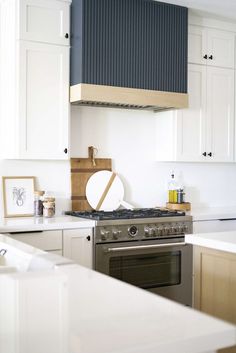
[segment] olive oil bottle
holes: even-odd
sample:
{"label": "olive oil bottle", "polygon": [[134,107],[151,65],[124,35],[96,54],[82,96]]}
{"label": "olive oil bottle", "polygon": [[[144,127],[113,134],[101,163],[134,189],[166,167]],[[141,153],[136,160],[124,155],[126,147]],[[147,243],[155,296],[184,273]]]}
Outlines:
{"label": "olive oil bottle", "polygon": [[175,179],[174,173],[172,170],[171,174],[171,178],[169,182],[168,183],[168,202],[171,203],[177,203],[177,191],[178,187],[177,183]]}

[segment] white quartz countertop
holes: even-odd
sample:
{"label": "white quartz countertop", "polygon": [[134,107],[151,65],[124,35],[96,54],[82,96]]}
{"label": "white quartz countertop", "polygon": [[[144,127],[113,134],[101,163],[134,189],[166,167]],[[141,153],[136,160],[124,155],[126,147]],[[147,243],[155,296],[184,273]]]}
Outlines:
{"label": "white quartz countertop", "polygon": [[185,239],[186,243],[189,243],[195,245],[206,247],[213,249],[218,250],[234,253],[236,253],[236,231],[226,231],[226,232],[204,233],[195,234],[191,234],[185,235]]}
{"label": "white quartz countertop", "polygon": [[215,351],[217,348],[236,344],[236,327],[171,301],[80,266],[76,265],[60,266],[57,270],[45,272],[23,273],[16,275],[0,275],[0,317],[5,319],[0,321],[0,351],[8,353],[140,353],[191,353]]}
{"label": "white quartz countertop", "polygon": [[221,206],[223,207],[218,207],[198,208],[191,210],[188,214],[192,215],[193,219],[193,221],[203,221],[207,220],[226,219],[231,219],[235,218],[236,220],[236,206],[227,206],[225,207]]}
{"label": "white quartz countertop", "polygon": [[221,232],[209,233],[189,234],[185,235],[185,242],[191,244],[200,246],[204,246],[208,248],[218,250],[230,252],[236,254],[236,232],[235,230],[233,231]]}
{"label": "white quartz countertop", "polygon": [[37,217],[26,217],[10,218],[6,218],[0,219],[0,233],[14,232],[33,231],[45,230],[66,229],[89,228],[94,226],[96,222],[92,221],[92,220],[69,216],[56,216],[51,218]]}

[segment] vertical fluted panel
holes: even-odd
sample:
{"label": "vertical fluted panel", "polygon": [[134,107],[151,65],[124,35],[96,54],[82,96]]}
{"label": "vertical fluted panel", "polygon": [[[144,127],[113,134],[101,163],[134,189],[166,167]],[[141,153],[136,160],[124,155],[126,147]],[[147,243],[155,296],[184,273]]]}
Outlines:
{"label": "vertical fluted panel", "polygon": [[[179,92],[187,92],[187,8],[149,0],[83,0],[82,51],[82,82],[86,83],[127,87]],[[73,12],[73,4],[82,0],[73,0],[72,7]],[[79,83],[75,77],[73,77],[73,83]],[[72,57],[72,61],[77,59]]]}

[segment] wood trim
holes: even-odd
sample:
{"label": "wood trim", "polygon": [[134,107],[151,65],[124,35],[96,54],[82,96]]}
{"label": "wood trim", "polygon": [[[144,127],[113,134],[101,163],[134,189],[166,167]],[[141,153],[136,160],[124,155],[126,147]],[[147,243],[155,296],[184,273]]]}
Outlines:
{"label": "wood trim", "polygon": [[98,202],[97,206],[96,206],[95,210],[99,210],[109,190],[116,176],[117,175],[113,172],[105,188],[101,197]]}
{"label": "wood trim", "polygon": [[101,85],[85,84],[81,83],[70,87],[70,102],[80,104],[86,103],[92,105],[97,103],[103,105],[118,106],[127,108],[137,108],[159,110],[157,109],[184,108],[188,108],[188,94],[184,93],[168,92],[131,88]]}
{"label": "wood trim", "polygon": [[93,168],[89,169],[83,168],[79,169],[81,168],[73,168],[72,170],[71,168],[71,173],[93,173],[99,171],[108,170],[106,171],[111,171],[111,168]]}

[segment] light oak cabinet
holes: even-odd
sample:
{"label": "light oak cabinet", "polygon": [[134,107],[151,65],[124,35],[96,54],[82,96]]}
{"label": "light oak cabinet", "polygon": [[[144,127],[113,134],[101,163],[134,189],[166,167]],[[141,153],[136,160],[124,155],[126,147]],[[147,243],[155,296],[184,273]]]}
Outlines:
{"label": "light oak cabinet", "polygon": [[0,0],[1,11],[0,26],[0,64],[2,68],[0,79],[0,141],[1,145],[0,152],[1,158],[18,159],[69,159],[69,119],[70,115],[69,94],[69,45],[68,38],[65,38],[65,30],[68,35],[70,2],[53,0],[24,0],[19,2],[15,0]]}
{"label": "light oak cabinet", "polygon": [[235,68],[235,34],[231,32],[216,29],[204,28],[204,27],[189,25],[188,44],[188,62],[190,63],[207,65],[208,66],[214,66],[228,68]]}
{"label": "light oak cabinet", "polygon": [[189,108],[172,112],[161,113],[156,120],[156,155],[158,161],[221,162],[232,162],[234,158],[234,70],[200,65],[189,64],[188,77],[189,103]]}
{"label": "light oak cabinet", "polygon": [[[236,254],[233,254],[226,252],[214,250],[202,247],[194,246],[194,281],[193,279],[194,287],[194,308],[220,319],[236,324],[236,300],[235,302],[236,294]],[[230,348],[221,350],[218,352],[231,353],[236,353],[236,346]]]}
{"label": "light oak cabinet", "polygon": [[76,263],[91,269],[93,268],[93,230],[90,228],[80,228],[82,229],[64,230],[63,233],[63,256],[70,259]]}

